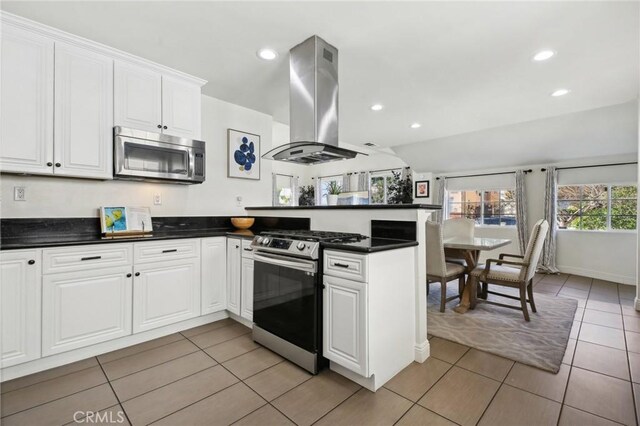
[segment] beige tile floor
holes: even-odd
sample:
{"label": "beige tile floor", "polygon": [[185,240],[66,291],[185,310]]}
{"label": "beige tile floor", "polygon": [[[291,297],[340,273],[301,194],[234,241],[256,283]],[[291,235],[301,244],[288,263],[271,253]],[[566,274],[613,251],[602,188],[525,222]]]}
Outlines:
{"label": "beige tile floor", "polygon": [[[634,288],[577,276],[537,276],[535,291],[579,299],[579,305],[567,351],[560,372],[556,375],[435,337],[430,338],[432,356],[423,364],[413,363],[374,394],[328,370],[314,377],[251,340],[249,329],[231,320],[224,320],[2,384],[2,425],[52,425],[73,424],[75,419],[86,424],[109,420],[114,424],[217,425],[233,424],[246,425],[442,425],[577,425],[636,424],[636,412],[640,407],[640,314],[633,309]],[[85,412],[99,412],[99,417],[83,418]]]}

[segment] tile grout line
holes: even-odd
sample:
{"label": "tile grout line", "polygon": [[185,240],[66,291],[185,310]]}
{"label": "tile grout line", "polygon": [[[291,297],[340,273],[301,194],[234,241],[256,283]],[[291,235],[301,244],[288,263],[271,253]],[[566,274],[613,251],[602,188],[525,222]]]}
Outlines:
{"label": "tile grout line", "polygon": [[516,362],[513,362],[513,363],[509,370],[501,382],[499,386],[489,402],[484,409],[481,415],[476,423],[476,425],[480,423],[480,422],[484,416],[502,387],[506,385],[505,382],[506,379],[516,364]]}
{"label": "tile grout line", "polygon": [[636,423],[638,425],[638,413],[636,401],[637,395],[636,395],[633,383],[633,378],[631,372],[631,367],[629,357],[629,351],[628,347],[626,327],[624,321],[623,317],[623,335],[625,343],[625,347],[627,366],[629,373],[630,384],[631,390],[631,396],[632,402]]}
{"label": "tile grout line", "polygon": [[[26,389],[33,386],[42,384],[49,381],[59,379],[67,376],[73,374],[88,370],[89,369],[94,368],[98,366],[98,364],[92,365],[86,368],[84,368],[47,379],[42,380],[34,383],[17,388],[0,394],[0,398],[4,396],[17,391]],[[91,358],[85,358],[76,362],[80,362]],[[32,374],[37,374],[41,372],[47,371],[49,370],[43,370]],[[29,377],[28,376],[19,377],[12,380],[16,380],[25,377]],[[0,388],[4,383],[0,383]],[[11,381],[7,381],[7,383]],[[65,367],[64,366],[59,367]]]}
{"label": "tile grout line", "polygon": [[121,408],[129,424],[133,424],[132,423],[127,413],[122,404],[122,402],[115,391],[115,390],[101,363],[96,356],[96,359],[106,379],[113,394]]}
{"label": "tile grout line", "polygon": [[340,402],[334,407],[320,417],[311,424],[314,425],[321,421],[324,418],[343,404],[363,389],[365,389],[365,388],[359,385],[359,389],[355,390],[355,391]]}

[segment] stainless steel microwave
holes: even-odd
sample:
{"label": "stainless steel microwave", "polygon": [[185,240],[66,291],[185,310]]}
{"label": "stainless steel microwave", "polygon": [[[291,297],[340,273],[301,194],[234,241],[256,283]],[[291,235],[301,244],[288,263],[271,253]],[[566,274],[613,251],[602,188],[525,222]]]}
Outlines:
{"label": "stainless steel microwave", "polygon": [[206,158],[205,153],[205,143],[201,141],[132,129],[116,126],[114,130],[114,177],[118,179],[155,181],[160,182],[189,184],[202,183],[205,179]]}

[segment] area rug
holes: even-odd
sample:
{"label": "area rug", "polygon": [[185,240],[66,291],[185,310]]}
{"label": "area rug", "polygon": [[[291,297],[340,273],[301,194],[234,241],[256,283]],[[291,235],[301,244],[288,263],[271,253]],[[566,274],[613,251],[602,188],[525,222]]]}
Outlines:
{"label": "area rug", "polygon": [[[566,348],[578,303],[577,300],[550,296],[538,293],[533,294],[538,313],[533,313],[529,310],[531,321],[526,322],[521,311],[505,308],[479,302],[475,309],[463,314],[458,314],[452,310],[458,303],[458,299],[448,302],[444,313],[439,312],[440,291],[439,284],[433,283],[428,296],[427,321],[427,330],[428,334],[452,341],[532,366],[555,373],[559,371]],[[519,301],[489,295],[489,299],[519,306]],[[448,285],[448,295],[454,295],[457,290],[457,283]],[[512,289],[494,287],[497,291],[513,294]]]}

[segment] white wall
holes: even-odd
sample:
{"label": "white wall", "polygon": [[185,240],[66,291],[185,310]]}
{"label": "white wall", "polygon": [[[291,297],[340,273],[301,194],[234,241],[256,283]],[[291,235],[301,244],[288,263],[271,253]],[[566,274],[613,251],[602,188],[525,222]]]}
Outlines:
{"label": "white wall", "polygon": [[[89,217],[98,215],[98,207],[104,205],[130,205],[149,206],[153,216],[194,215],[245,215],[244,206],[271,205],[272,168],[279,171],[280,167],[287,166],[286,173],[304,167],[263,160],[261,166],[261,179],[257,181],[227,178],[227,128],[234,128],[260,135],[262,154],[272,146],[273,121],[271,116],[206,96],[202,96],[202,138],[207,144],[207,176],[204,184],[196,185],[158,184],[139,182],[117,181],[99,181],[80,179],[11,175],[3,174],[0,183],[2,206],[0,212],[3,218],[36,217]],[[13,186],[25,186],[27,202],[13,201]],[[153,197],[156,192],[162,194],[162,206],[153,206]],[[236,196],[243,197],[242,206],[237,206]]]}
{"label": "white wall", "polygon": [[[636,264],[637,232],[620,231],[616,232],[577,231],[559,230],[557,236],[557,266],[562,272],[586,276],[628,284],[636,285]],[[545,183],[545,174],[539,170],[552,164],[526,166],[534,171],[527,175],[525,179],[527,197],[528,223],[531,228],[537,220],[543,218]],[[491,252],[482,252],[482,260],[491,257],[495,258],[500,253],[519,253],[516,228],[504,227],[477,227],[476,236],[494,238],[507,238],[512,240],[511,244]],[[628,156],[605,157],[579,161],[556,163],[557,167],[568,167],[574,165],[601,164],[631,161],[636,161],[636,155]],[[587,169],[604,177],[603,179],[614,179],[622,174],[628,176],[628,167],[621,173],[621,168],[612,167],[608,168]],[[516,167],[505,169],[496,169],[474,170],[464,174],[480,174],[515,170]],[[559,180],[562,181],[562,171],[559,171]]]}

